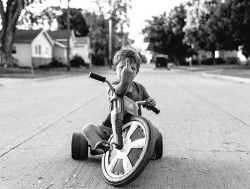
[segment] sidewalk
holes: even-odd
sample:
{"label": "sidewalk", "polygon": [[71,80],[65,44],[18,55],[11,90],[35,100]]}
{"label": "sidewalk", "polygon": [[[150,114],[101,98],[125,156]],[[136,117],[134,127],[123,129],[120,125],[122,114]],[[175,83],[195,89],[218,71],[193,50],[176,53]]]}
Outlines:
{"label": "sidewalk", "polygon": [[187,71],[191,72],[195,72],[200,74],[203,76],[216,78],[229,80],[237,82],[245,83],[250,84],[250,66],[242,65],[215,65],[207,66],[201,65],[203,66],[191,66],[193,67],[185,66],[177,66],[172,69],[178,69]]}

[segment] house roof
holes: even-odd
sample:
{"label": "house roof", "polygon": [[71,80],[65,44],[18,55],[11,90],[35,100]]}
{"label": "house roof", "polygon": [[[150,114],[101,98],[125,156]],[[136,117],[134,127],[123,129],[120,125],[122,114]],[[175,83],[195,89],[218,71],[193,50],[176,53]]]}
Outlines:
{"label": "house roof", "polygon": [[[46,31],[43,33],[44,35],[52,45],[54,44],[62,48],[65,48],[67,45],[67,39],[68,35],[67,30],[60,30],[56,31]],[[14,43],[31,43],[35,38],[42,30],[17,30],[15,34]],[[88,36],[84,37],[75,37],[73,33],[74,33],[75,32],[71,31],[71,35],[73,34],[73,38],[76,45],[79,46],[90,43],[89,42],[89,38]]]}
{"label": "house roof", "polygon": [[60,30],[56,31],[47,31],[50,36],[55,40],[66,39],[68,38],[68,35],[67,30]]}
{"label": "house roof", "polygon": [[14,40],[15,43],[31,43],[34,39],[42,30],[16,30]]}
{"label": "house roof", "polygon": [[57,46],[61,48],[67,48],[67,46],[63,44],[56,41],[54,41],[54,44]]}
{"label": "house roof", "polygon": [[53,47],[54,43],[55,42],[47,32],[43,32],[43,34],[48,40]]}
{"label": "house roof", "polygon": [[83,44],[88,44],[89,38],[88,36],[84,37],[76,37],[76,43],[74,43],[78,45]]}

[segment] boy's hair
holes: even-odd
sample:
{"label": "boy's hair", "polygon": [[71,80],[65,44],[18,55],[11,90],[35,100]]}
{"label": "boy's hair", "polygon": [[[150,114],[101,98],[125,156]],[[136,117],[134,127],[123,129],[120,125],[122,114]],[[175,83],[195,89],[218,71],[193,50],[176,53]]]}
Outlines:
{"label": "boy's hair", "polygon": [[139,53],[138,54],[137,50],[130,46],[125,46],[120,49],[120,50],[115,53],[113,61],[113,69],[116,70],[116,66],[120,63],[119,62],[127,58],[130,58],[128,59],[136,64],[137,72],[138,73],[139,71],[141,60]]}

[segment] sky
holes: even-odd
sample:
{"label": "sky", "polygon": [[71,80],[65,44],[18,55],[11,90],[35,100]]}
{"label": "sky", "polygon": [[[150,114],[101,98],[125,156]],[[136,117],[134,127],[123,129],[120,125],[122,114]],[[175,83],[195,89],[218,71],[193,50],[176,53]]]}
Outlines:
{"label": "sky", "polygon": [[[143,36],[141,33],[142,30],[145,26],[145,20],[150,19],[153,17],[151,16],[156,16],[161,14],[165,11],[169,11],[181,3],[186,1],[188,0],[131,0],[132,2],[132,8],[129,13],[130,22],[130,26],[128,31],[129,33],[129,37],[134,40],[135,40],[134,46],[138,48],[145,49],[147,45],[143,41]],[[91,0],[70,0],[70,7],[75,7],[85,9],[92,11],[96,9],[96,7],[95,3]],[[68,0],[49,0],[48,2],[44,4],[41,8],[45,6],[61,6],[62,8],[66,8]]]}
{"label": "sky", "polygon": [[180,4],[181,3],[187,1],[185,0],[132,0],[132,9],[130,13],[130,24],[129,33],[130,33],[129,37],[135,40],[135,46],[138,46],[145,50],[147,44],[143,43],[143,34],[142,36],[141,31],[145,26],[145,20],[149,19],[149,20],[153,17],[151,16],[156,16],[161,14],[165,11],[169,11]]}

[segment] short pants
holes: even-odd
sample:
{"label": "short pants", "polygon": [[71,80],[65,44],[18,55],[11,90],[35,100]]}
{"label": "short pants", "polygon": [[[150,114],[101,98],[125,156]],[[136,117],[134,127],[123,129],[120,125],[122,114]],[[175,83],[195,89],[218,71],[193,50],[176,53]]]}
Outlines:
{"label": "short pants", "polygon": [[99,126],[98,126],[101,131],[105,134],[105,136],[104,140],[108,140],[109,138],[112,134],[112,128],[105,126],[101,125]]}

